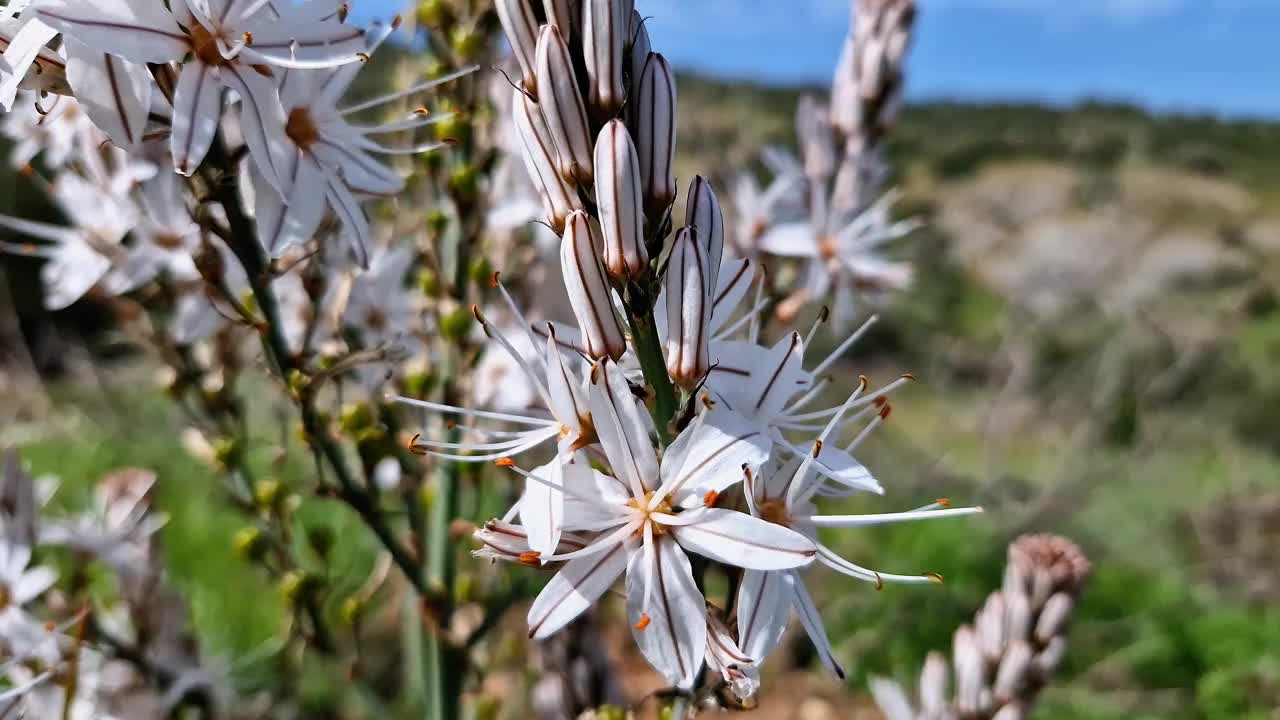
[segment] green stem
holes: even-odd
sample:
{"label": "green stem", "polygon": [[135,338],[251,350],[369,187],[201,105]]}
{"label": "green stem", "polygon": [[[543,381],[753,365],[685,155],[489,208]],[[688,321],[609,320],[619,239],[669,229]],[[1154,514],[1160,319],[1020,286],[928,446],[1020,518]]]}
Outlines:
{"label": "green stem", "polygon": [[630,310],[628,320],[631,331],[634,348],[646,382],[653,391],[655,396],[651,411],[656,428],[664,444],[671,442],[671,423],[677,408],[675,390],[667,371],[657,331],[652,308],[646,308],[641,314]]}

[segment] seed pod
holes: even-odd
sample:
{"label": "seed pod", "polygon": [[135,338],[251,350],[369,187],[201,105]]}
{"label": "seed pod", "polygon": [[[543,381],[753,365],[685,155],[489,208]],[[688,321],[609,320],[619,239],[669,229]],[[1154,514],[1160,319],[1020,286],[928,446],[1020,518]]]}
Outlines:
{"label": "seed pod", "polygon": [[597,139],[594,156],[597,171],[595,181],[596,200],[604,236],[604,254],[605,266],[611,278],[619,281],[631,277],[637,277],[647,270],[649,259],[643,236],[644,220],[641,204],[641,176],[636,151],[625,125],[620,120],[612,120],[604,126]]}
{"label": "seed pod", "polygon": [[495,0],[495,7],[500,22],[522,72],[522,85],[527,92],[537,98],[536,67],[536,53],[538,38],[538,25],[531,3],[527,0]]}
{"label": "seed pod", "polygon": [[556,147],[558,172],[569,183],[586,183],[592,180],[592,150],[585,110],[577,82],[569,49],[561,33],[555,26],[546,25],[541,28],[537,43],[537,77],[540,90],[539,104]]}
{"label": "seed pod", "polygon": [[583,43],[589,90],[589,102],[596,117],[601,119],[613,117],[623,105],[627,96],[623,80],[624,51],[632,12],[632,3],[615,0],[584,0],[583,26],[584,30]]}
{"label": "seed pod", "polygon": [[724,224],[722,211],[711,185],[706,179],[699,175],[694,177],[687,191],[686,202],[685,224],[696,228],[698,240],[705,249],[711,271],[711,285],[713,296],[719,288],[718,280],[723,257],[724,235]]}
{"label": "seed pod", "polygon": [[661,54],[650,53],[642,71],[635,117],[635,122],[646,211],[650,217],[659,217],[671,205],[676,193],[673,172],[674,149],[676,136],[676,85],[670,66]]}
{"label": "seed pod", "polygon": [[672,380],[683,388],[694,388],[709,370],[709,339],[713,292],[707,255],[693,228],[685,227],[679,231],[670,252],[665,279],[667,327],[666,350],[666,365]]}
{"label": "seed pod", "polygon": [[574,211],[567,219],[561,247],[561,265],[570,305],[580,328],[587,354],[594,359],[609,357],[617,361],[626,350],[625,337],[612,303],[611,292],[597,249],[598,235],[587,214],[582,211]]}
{"label": "seed pod", "polygon": [[515,126],[522,145],[522,153],[528,173],[538,187],[549,223],[558,234],[563,232],[565,220],[570,212],[582,208],[581,201],[574,187],[564,181],[557,170],[555,146],[542,114],[537,105],[518,90],[513,90],[513,113]]}

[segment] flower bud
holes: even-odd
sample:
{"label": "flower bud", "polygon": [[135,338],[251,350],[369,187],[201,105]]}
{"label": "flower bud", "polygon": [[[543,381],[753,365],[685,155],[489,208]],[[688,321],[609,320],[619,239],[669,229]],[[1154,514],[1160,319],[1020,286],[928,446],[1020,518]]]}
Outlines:
{"label": "flower bud", "polygon": [[1028,673],[1033,657],[1033,650],[1029,643],[1024,640],[1016,640],[1010,644],[999,664],[992,690],[997,701],[1003,704],[1019,696],[1026,684],[1028,677]]}
{"label": "flower bud", "polygon": [[626,70],[629,80],[629,97],[638,97],[640,80],[646,62],[651,51],[651,44],[643,18],[638,11],[632,10],[628,30],[628,65]]}
{"label": "flower bud", "polygon": [[704,247],[710,269],[709,291],[715,296],[719,286],[718,282],[720,267],[723,260],[724,230],[723,213],[710,183],[701,176],[695,176],[689,187],[686,197],[685,224],[696,229],[699,243]]}
{"label": "flower bud", "polygon": [[598,118],[613,117],[624,104],[626,97],[626,91],[623,81],[624,48],[629,39],[627,32],[631,22],[632,3],[618,0],[584,0],[583,26],[584,30],[583,44],[588,80],[590,105]]}
{"label": "flower bud", "polygon": [[595,180],[595,194],[604,237],[604,261],[610,277],[618,280],[641,275],[648,267],[649,258],[643,235],[644,219],[642,210],[640,169],[636,150],[625,126],[620,120],[612,120],[603,127],[596,141],[594,158],[598,170]]}
{"label": "flower bud", "polygon": [[530,0],[496,0],[495,7],[502,27],[522,72],[522,84],[525,90],[537,98],[536,67],[536,58],[538,39],[538,25]]}
{"label": "flower bud", "polygon": [[800,98],[797,108],[796,126],[806,177],[826,182],[834,173],[836,168],[835,140],[830,121],[828,108],[810,96]]}
{"label": "flower bud", "polygon": [[673,201],[676,193],[673,166],[676,131],[676,85],[670,66],[661,54],[650,53],[642,70],[635,119],[646,210],[652,218],[660,216]]}
{"label": "flower bud", "polygon": [[518,90],[513,90],[513,111],[516,129],[522,145],[524,161],[529,174],[539,189],[548,221],[558,234],[563,232],[565,219],[572,210],[581,209],[581,202],[575,188],[564,180],[557,170],[555,145],[542,114],[537,105]]}
{"label": "flower bud", "polygon": [[573,0],[542,0],[544,11],[547,18],[547,23],[557,27],[566,39],[571,38],[578,23],[574,22],[575,9],[573,5]]}
{"label": "flower bud", "polygon": [[679,231],[670,252],[665,279],[667,326],[666,351],[666,365],[672,380],[681,387],[693,389],[710,369],[708,349],[713,292],[710,282],[710,269],[706,252],[694,228],[686,227]]}
{"label": "flower bud", "polygon": [[853,37],[851,33],[844,42],[834,75],[831,94],[831,117],[832,125],[847,137],[853,135],[859,125],[858,116],[860,108],[856,78],[855,61],[856,51]]}
{"label": "flower bud", "polygon": [[568,182],[589,182],[592,177],[591,142],[585,110],[577,82],[569,49],[560,31],[555,26],[547,25],[540,30],[537,46],[537,74],[540,89],[539,104],[556,149],[558,173]]}
{"label": "flower bud", "polygon": [[587,353],[592,359],[611,358],[618,360],[626,350],[625,336],[612,302],[611,292],[597,248],[599,244],[598,234],[585,211],[575,211],[568,217],[561,247],[561,263],[564,280],[571,307],[579,326]]}

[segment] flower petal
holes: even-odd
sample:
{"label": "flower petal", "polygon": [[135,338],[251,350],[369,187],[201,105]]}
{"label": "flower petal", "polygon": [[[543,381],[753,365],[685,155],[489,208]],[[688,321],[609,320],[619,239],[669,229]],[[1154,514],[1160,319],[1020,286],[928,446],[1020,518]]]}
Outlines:
{"label": "flower petal", "polygon": [[[677,543],[666,537],[654,537],[655,552],[650,555],[652,565],[647,574],[642,567],[646,560],[645,553],[632,550],[627,567],[627,613],[637,645],[650,664],[672,684],[683,689],[691,689],[701,669],[706,644],[705,600],[694,581],[689,560]],[[650,577],[653,587],[647,587],[641,578]]]}
{"label": "flower petal", "polygon": [[66,40],[68,80],[75,92],[75,96],[91,120],[121,149],[133,148],[142,138],[151,102],[152,78],[145,65],[129,62],[113,55],[93,50],[69,36]]}
{"label": "flower petal", "polygon": [[44,0],[32,9],[42,21],[54,28],[100,52],[110,52],[137,63],[160,63],[180,60],[190,48],[189,39],[162,2],[139,2],[135,0]]}
{"label": "flower petal", "polygon": [[757,570],[781,570],[810,564],[816,556],[816,546],[809,539],[793,530],[735,510],[712,508],[701,512],[697,522],[671,527],[671,531],[682,546],[689,550],[726,564]]}
{"label": "flower petal", "polygon": [[743,651],[758,662],[763,661],[778,644],[787,626],[793,599],[793,591],[790,586],[794,579],[792,573],[746,570],[737,595],[737,613],[739,633],[739,644]]}
{"label": "flower petal", "polygon": [[627,543],[620,543],[606,552],[569,561],[564,566],[543,589],[534,601],[528,613],[530,637],[537,639],[547,638],[576,618],[607,590],[627,566]]}
{"label": "flower petal", "polygon": [[[542,483],[532,479],[526,479],[524,494],[520,501],[520,518],[528,533],[528,542],[531,550],[539,553],[552,554],[558,544],[564,521],[565,507],[563,492],[553,487],[563,487],[566,467],[558,456],[550,462],[533,470],[531,474],[547,481]],[[586,465],[574,465],[580,472]],[[589,466],[585,471],[590,472]]]}
{"label": "flower petal", "polygon": [[222,112],[222,86],[217,80],[214,69],[201,62],[190,62],[183,66],[175,92],[171,142],[175,171],[182,175],[191,176],[200,164],[212,143]]}
{"label": "flower petal", "polygon": [[639,408],[620,369],[615,363],[605,360],[597,364],[592,371],[592,381],[589,393],[589,402],[598,437],[613,470],[618,477],[626,482],[637,497],[658,486],[659,473],[657,457],[648,432],[648,427],[641,418]]}
{"label": "flower petal", "polygon": [[820,615],[802,580],[795,571],[791,571],[792,587],[795,599],[795,606],[803,626],[814,645],[823,664],[841,679],[845,679],[845,671],[839,662],[835,659],[833,650],[827,635]]}
{"label": "flower petal", "polygon": [[743,478],[742,469],[743,464],[756,468],[767,460],[772,442],[758,425],[727,409],[717,407],[707,412],[679,436],[668,449],[662,463],[662,488],[654,497],[670,498],[674,504],[684,507],[700,505],[704,496],[710,491],[721,492]]}

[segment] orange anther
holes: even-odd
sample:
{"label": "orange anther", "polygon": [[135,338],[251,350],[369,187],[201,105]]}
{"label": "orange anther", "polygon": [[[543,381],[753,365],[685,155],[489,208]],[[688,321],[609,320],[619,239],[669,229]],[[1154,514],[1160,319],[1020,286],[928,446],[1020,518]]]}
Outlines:
{"label": "orange anther", "polygon": [[718,492],[714,490],[709,490],[704,496],[704,505],[708,507],[714,506],[718,498]]}
{"label": "orange anther", "polygon": [[525,552],[521,552],[518,557],[519,562],[530,565],[539,564],[540,558],[540,553],[535,551],[527,551]]}
{"label": "orange anther", "polygon": [[639,621],[635,623],[636,630],[641,631],[645,630],[651,622],[651,617],[646,613],[641,616]]}
{"label": "orange anther", "polygon": [[495,461],[495,465],[501,467],[513,467],[515,463],[511,458],[500,458]]}
{"label": "orange anther", "polygon": [[947,498],[939,498],[935,500],[936,504],[937,504],[943,507],[948,507],[951,505],[951,501]]}
{"label": "orange anther", "polygon": [[880,410],[879,415],[882,420],[886,420],[889,416],[893,407],[889,403],[885,403]]}

